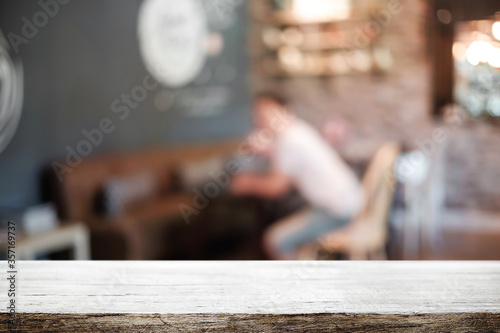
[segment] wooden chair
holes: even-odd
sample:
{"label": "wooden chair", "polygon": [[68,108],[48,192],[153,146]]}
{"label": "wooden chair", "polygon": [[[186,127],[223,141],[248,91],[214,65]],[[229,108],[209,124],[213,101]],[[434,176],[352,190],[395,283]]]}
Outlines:
{"label": "wooden chair", "polygon": [[333,232],[325,236],[319,240],[320,247],[329,252],[333,252],[346,254],[350,260],[364,260],[368,259],[381,260],[387,259],[387,255],[385,250],[385,246],[388,236],[388,229],[387,222],[389,213],[393,199],[393,195],[396,182],[393,169],[395,161],[400,151],[399,144],[390,142],[383,145],[377,152],[375,156],[370,163],[364,176],[362,182],[365,194],[365,206],[359,215],[351,221],[347,227]]}

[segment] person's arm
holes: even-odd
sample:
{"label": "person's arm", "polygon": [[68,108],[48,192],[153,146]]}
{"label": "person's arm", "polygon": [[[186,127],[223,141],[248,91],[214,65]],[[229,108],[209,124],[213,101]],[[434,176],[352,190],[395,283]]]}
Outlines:
{"label": "person's arm", "polygon": [[291,187],[291,181],[289,176],[277,169],[275,169],[270,172],[265,174],[249,173],[239,175],[233,178],[231,184],[231,192],[236,195],[253,195],[261,197],[276,198],[286,193]]}

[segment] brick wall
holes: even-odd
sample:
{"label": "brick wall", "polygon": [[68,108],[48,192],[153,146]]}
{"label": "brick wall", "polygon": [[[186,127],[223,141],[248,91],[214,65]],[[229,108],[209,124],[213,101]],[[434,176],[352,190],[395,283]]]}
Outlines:
{"label": "brick wall", "polygon": [[447,148],[446,183],[447,202],[449,206],[491,210],[500,210],[500,126],[479,122],[475,122],[457,130],[452,135]]}

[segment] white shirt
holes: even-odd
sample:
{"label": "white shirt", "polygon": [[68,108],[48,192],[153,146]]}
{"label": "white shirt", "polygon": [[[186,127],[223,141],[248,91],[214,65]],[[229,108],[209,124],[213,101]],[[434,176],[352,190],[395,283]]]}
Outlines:
{"label": "white shirt", "polygon": [[359,213],[364,202],[363,190],[359,181],[354,173],[338,154],[320,135],[312,126],[296,118],[292,118],[289,125],[277,134],[274,156],[277,167],[291,177],[294,184],[307,201],[313,206],[326,209],[335,215],[346,216],[353,216]]}

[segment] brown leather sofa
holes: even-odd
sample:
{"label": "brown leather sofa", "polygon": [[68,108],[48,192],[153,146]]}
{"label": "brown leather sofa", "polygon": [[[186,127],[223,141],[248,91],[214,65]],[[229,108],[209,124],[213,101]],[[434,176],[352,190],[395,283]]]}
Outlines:
{"label": "brown leather sofa", "polygon": [[[191,191],[179,191],[175,175],[180,165],[188,161],[195,162],[215,156],[226,156],[234,152],[237,146],[235,141],[216,144],[177,148],[162,148],[131,152],[116,153],[84,159],[72,172],[64,175],[63,182],[59,181],[51,167],[45,174],[44,190],[48,199],[56,204],[62,221],[82,221],[90,227],[92,255],[93,259],[129,259],[142,260],[168,258],[181,251],[185,256],[193,245],[188,232],[189,228],[183,219],[179,209],[180,204],[192,205],[193,195]],[[97,211],[96,204],[103,186],[109,178],[129,175],[141,171],[146,171],[155,175],[158,187],[155,196],[143,202],[126,207],[118,216],[107,216]]]}

